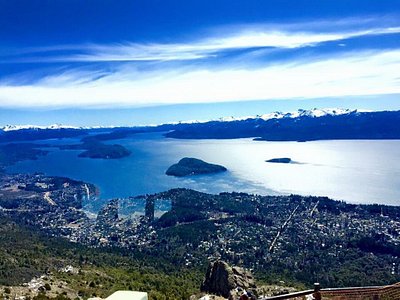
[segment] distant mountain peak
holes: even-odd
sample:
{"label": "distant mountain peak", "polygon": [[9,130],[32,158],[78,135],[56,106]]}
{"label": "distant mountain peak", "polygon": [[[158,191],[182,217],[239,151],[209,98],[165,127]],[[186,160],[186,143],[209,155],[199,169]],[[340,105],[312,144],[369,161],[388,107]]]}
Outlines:
{"label": "distant mountain peak", "polygon": [[322,109],[314,108],[309,110],[301,109],[296,110],[298,111],[290,112],[279,112],[279,111],[259,116],[258,117],[264,120],[275,119],[288,118],[311,117],[321,117],[329,115],[334,116],[353,113],[357,113],[359,111],[357,110],[346,109],[338,108],[326,108]]}
{"label": "distant mountain peak", "polygon": [[[315,118],[326,116],[328,115],[333,116],[363,112],[370,112],[372,111],[365,110],[334,108],[324,108],[322,109],[314,108],[309,110],[301,109],[291,112],[285,112],[277,111],[265,114],[259,115],[235,117],[233,116],[227,116],[216,119],[208,120],[190,120],[168,123],[169,125],[184,124],[197,124],[211,122],[227,122],[251,120],[259,119],[264,120],[290,118],[310,117]],[[8,131],[29,130],[27,129],[36,130],[40,129],[44,130],[47,129],[51,130],[68,129],[88,129],[111,128],[116,128],[121,126],[80,126],[66,125],[58,123],[46,126],[38,125],[7,125],[3,127],[0,127],[0,131]],[[156,125],[147,125],[150,126],[158,126]]]}
{"label": "distant mountain peak", "polygon": [[35,125],[7,125],[1,128],[1,130],[6,131],[13,131],[27,129],[55,129],[53,130],[62,129],[82,129],[82,127],[73,126],[69,125],[56,124],[52,124],[52,125],[45,126]]}
{"label": "distant mountain peak", "polygon": [[215,121],[203,124],[189,124],[176,128],[164,135],[173,138],[196,139],[223,139],[246,138],[254,138],[259,141],[261,140],[274,141],[302,141],[344,139],[398,139],[400,135],[400,131],[398,126],[400,118],[400,111],[371,111],[329,108],[331,109],[322,109],[300,110],[289,113],[276,112],[245,119],[239,118],[233,123],[234,118],[229,121]]}
{"label": "distant mountain peak", "polygon": [[[322,109],[314,108],[309,110],[301,109],[296,110],[298,111],[290,112],[285,112],[277,111],[265,114],[253,116],[235,117],[231,116],[227,117],[223,117],[213,121],[227,122],[236,121],[241,121],[251,119],[260,119],[264,120],[277,119],[288,118],[311,117],[321,117],[329,115],[334,116],[362,112],[369,112],[366,110],[349,109],[335,108],[326,108]],[[198,121],[198,123],[204,123],[199,121]]]}
{"label": "distant mountain peak", "polygon": [[9,131],[28,130],[50,130],[71,129],[89,129],[110,128],[114,128],[117,126],[78,126],[59,124],[52,124],[47,126],[43,125],[6,125],[2,127],[0,127],[0,131],[4,131],[5,132]]}

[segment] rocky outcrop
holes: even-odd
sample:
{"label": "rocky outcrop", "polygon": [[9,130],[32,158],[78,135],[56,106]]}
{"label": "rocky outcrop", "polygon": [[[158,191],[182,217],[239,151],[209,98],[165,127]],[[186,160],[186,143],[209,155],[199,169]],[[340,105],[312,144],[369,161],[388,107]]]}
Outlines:
{"label": "rocky outcrop", "polygon": [[236,267],[230,267],[226,262],[222,261],[217,261],[210,264],[207,270],[206,274],[205,279],[201,287],[201,291],[208,293],[213,294],[227,298],[232,298],[232,295],[236,294],[238,290],[250,290],[254,291],[256,287],[253,276],[247,271],[242,268]]}

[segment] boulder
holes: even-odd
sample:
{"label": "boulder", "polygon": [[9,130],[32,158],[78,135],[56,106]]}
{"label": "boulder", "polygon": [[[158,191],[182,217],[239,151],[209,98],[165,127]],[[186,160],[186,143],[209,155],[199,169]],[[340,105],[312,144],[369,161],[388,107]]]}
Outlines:
{"label": "boulder", "polygon": [[250,272],[238,267],[231,267],[224,261],[219,260],[210,264],[207,270],[205,278],[200,291],[228,298],[234,294],[236,294],[238,290],[255,290],[256,286],[254,282],[254,279]]}

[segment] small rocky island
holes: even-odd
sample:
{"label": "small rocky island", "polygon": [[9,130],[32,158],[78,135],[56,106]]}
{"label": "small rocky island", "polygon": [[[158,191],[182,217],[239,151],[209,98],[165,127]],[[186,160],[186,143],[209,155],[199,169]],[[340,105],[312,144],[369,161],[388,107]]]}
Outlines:
{"label": "small rocky island", "polygon": [[177,164],[170,166],[166,172],[166,175],[180,177],[188,176],[192,175],[207,174],[217,173],[227,171],[227,169],[221,165],[211,164],[199,159],[185,157],[180,160]]}
{"label": "small rocky island", "polygon": [[266,162],[271,163],[286,163],[284,164],[290,163],[292,162],[291,158],[274,158],[272,159],[266,160]]}

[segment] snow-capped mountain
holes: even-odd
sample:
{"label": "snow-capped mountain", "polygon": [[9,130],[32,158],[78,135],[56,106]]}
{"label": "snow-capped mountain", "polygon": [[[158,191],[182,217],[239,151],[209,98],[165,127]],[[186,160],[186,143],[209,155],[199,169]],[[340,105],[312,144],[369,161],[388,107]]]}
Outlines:
{"label": "snow-capped mountain", "polygon": [[[331,108],[319,109],[316,108],[309,110],[300,109],[293,112],[280,112],[280,111],[254,116],[245,116],[237,117],[229,116],[211,120],[188,120],[168,123],[169,125],[186,124],[198,124],[207,123],[211,121],[218,122],[228,122],[261,119],[265,121],[272,119],[294,118],[305,117],[317,118],[329,115],[332,116],[336,116],[361,112],[369,112],[365,110],[356,110],[336,108]],[[26,129],[89,129],[112,128],[116,128],[120,126],[85,126],[81,127],[69,125],[56,124],[46,126],[36,125],[7,125],[3,127],[0,127],[0,130],[5,131],[14,131]],[[156,127],[160,125],[143,125],[142,127],[149,127],[147,126]]]}
{"label": "snow-capped mountain", "polygon": [[82,129],[90,129],[111,128],[115,128],[118,126],[77,126],[58,124],[53,124],[51,125],[46,126],[38,125],[7,125],[3,127],[0,127],[0,130],[7,132],[8,131],[29,130],[28,129],[34,130],[37,129],[45,130],[49,130],[70,129],[77,129],[75,130]]}
{"label": "snow-capped mountain", "polygon": [[261,119],[265,120],[276,119],[288,118],[311,117],[321,117],[329,115],[334,116],[360,112],[368,112],[365,110],[356,110],[336,108],[329,108],[321,109],[313,108],[315,109],[308,110],[300,109],[296,111],[292,112],[281,112],[279,111],[256,116],[236,117],[226,117],[220,118],[216,121],[226,122],[233,121],[239,121],[251,119]]}
{"label": "snow-capped mountain", "polygon": [[356,110],[347,109],[333,108],[329,108],[321,109],[313,108],[315,109],[308,110],[300,109],[294,112],[285,113],[279,112],[275,112],[271,114],[266,114],[259,117],[265,120],[276,118],[287,118],[310,117],[320,117],[329,115],[334,116],[346,114],[355,113],[358,111]]}
{"label": "snow-capped mountain", "polygon": [[276,112],[268,114],[242,118],[224,118],[210,122],[202,123],[181,124],[177,127],[171,129],[165,136],[172,138],[197,139],[221,139],[244,138],[256,138],[257,140],[280,141],[304,141],[328,139],[396,139],[400,137],[400,131],[398,125],[400,121],[400,111],[384,111],[376,112],[345,109],[332,109],[325,109],[299,110],[295,112],[288,113]]}
{"label": "snow-capped mountain", "polygon": [[235,116],[227,116],[216,119],[208,120],[188,120],[171,123],[169,124],[187,124],[206,123],[211,121],[218,122],[226,122],[241,121],[253,119],[260,119],[264,120],[288,118],[309,117],[321,117],[329,115],[334,116],[353,113],[362,112],[369,112],[366,110],[356,110],[336,108],[327,108],[321,109],[313,108],[315,109],[308,110],[300,109],[296,111],[292,112],[284,112],[278,111],[270,113],[260,115],[233,117]]}
{"label": "snow-capped mountain", "polygon": [[53,124],[48,126],[32,125],[7,125],[1,128],[0,129],[4,131],[13,131],[31,129],[51,129],[55,130],[60,129],[82,129],[82,127],[73,126],[67,125],[57,124]]}
{"label": "snow-capped mountain", "polygon": [[[400,111],[385,111],[373,112],[345,109],[330,108],[323,109],[300,110],[288,113],[278,112],[249,117],[231,117],[208,121],[196,121],[173,123],[155,126],[140,126],[141,132],[167,132],[163,135],[172,138],[195,139],[210,139],[255,138],[259,140],[280,141],[304,141],[328,139],[400,139],[400,131],[398,125],[400,121]],[[125,130],[130,131],[132,127],[98,127],[80,127],[55,124],[48,126],[35,126],[31,125],[19,126],[5,126],[0,137],[0,141],[27,140],[44,139],[77,136],[87,133],[76,129],[88,130],[104,128],[118,128],[121,132],[116,132],[117,137]],[[53,130],[63,128],[71,130]],[[50,129],[48,130],[34,130],[36,129]],[[32,130],[19,130],[21,129],[34,129]]]}

